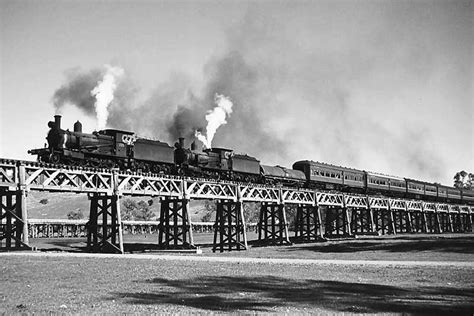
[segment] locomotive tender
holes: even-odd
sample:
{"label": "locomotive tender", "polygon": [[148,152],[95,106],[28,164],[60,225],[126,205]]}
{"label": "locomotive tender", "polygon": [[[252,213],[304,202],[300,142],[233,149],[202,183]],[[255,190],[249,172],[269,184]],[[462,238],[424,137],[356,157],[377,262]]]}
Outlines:
{"label": "locomotive tender", "polygon": [[133,132],[111,129],[96,131],[91,134],[83,133],[81,122],[75,122],[73,132],[61,129],[61,116],[56,115],[55,120],[48,123],[49,131],[47,137],[47,144],[44,148],[29,150],[30,154],[37,155],[39,162],[106,168],[117,168],[136,171],[211,178],[216,179],[260,183],[341,191],[365,194],[380,194],[394,197],[409,198],[474,205],[474,191],[454,188],[439,184],[392,176],[361,170],[306,160],[295,162],[291,169],[279,166],[262,165],[258,159],[244,154],[235,154],[231,149],[215,148],[197,151],[193,142],[190,149],[185,148],[183,137],[172,147],[164,142],[137,137]]}

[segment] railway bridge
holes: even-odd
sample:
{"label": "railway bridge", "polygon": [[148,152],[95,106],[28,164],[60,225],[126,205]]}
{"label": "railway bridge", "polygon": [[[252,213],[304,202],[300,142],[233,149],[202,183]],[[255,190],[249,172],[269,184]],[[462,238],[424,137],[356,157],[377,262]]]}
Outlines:
{"label": "railway bridge", "polygon": [[124,196],[141,196],[160,197],[161,203],[158,240],[159,246],[165,249],[195,247],[189,210],[189,201],[193,199],[208,199],[217,201],[217,208],[214,229],[213,251],[246,250],[248,246],[243,204],[249,202],[259,202],[261,206],[257,228],[259,242],[270,244],[290,243],[287,215],[287,206],[296,208],[294,239],[310,242],[333,237],[348,237],[360,234],[374,234],[472,232],[474,207],[466,205],[456,205],[394,198],[263,185],[151,174],[141,174],[111,170],[69,167],[13,160],[0,159],[0,197],[1,201],[0,224],[0,250],[30,249],[28,237],[28,201],[27,196],[29,191],[61,192],[72,192],[89,195],[90,211],[87,227],[87,245],[90,252],[112,252],[123,253],[123,226],[120,209],[120,199]]}

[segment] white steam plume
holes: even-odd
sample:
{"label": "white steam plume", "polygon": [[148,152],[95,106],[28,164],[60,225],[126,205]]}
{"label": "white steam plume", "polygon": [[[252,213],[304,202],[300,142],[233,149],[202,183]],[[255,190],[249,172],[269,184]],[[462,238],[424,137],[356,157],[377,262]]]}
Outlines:
{"label": "white steam plume", "polygon": [[109,113],[107,108],[114,99],[114,92],[117,86],[116,80],[123,75],[124,71],[123,68],[106,65],[107,70],[103,77],[102,81],[98,82],[97,86],[91,91],[91,95],[95,96],[96,100],[95,104],[95,108],[97,116],[97,130],[105,129]]}
{"label": "white steam plume", "polygon": [[227,124],[226,117],[230,117],[232,110],[233,103],[229,98],[222,95],[215,93],[215,102],[216,106],[213,110],[209,111],[205,118],[208,123],[206,129],[206,137],[198,131],[195,132],[195,136],[203,143],[206,148],[212,148],[212,141],[217,130],[221,125]]}

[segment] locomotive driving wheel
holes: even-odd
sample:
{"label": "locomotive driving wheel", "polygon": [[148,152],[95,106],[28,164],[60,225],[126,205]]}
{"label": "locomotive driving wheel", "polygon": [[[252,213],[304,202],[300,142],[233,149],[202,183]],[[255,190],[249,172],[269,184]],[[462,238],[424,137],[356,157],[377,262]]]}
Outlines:
{"label": "locomotive driving wheel", "polygon": [[58,154],[60,153],[52,153],[49,158],[49,162],[55,164],[60,163],[61,159],[60,155]]}

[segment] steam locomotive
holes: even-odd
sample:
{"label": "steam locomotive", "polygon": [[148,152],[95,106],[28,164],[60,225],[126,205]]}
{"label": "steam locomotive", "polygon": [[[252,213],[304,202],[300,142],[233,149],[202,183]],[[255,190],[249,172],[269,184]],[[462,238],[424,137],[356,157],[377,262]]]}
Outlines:
{"label": "steam locomotive", "polygon": [[37,155],[39,162],[103,168],[119,168],[123,170],[134,170],[146,173],[160,173],[191,176],[208,177],[217,179],[253,182],[260,182],[260,161],[247,155],[234,154],[232,150],[221,148],[215,148],[198,151],[193,147],[189,149],[184,148],[184,139],[180,138],[174,148],[164,142],[137,137],[134,133],[122,130],[108,129],[97,131],[90,134],[82,132],[82,125],[78,120],[74,125],[73,131],[61,129],[61,116],[56,115],[54,121],[48,122],[49,131],[46,138],[48,143],[44,148],[29,150],[30,154]]}
{"label": "steam locomotive", "polygon": [[36,155],[39,162],[105,168],[117,168],[136,171],[211,178],[225,180],[271,184],[368,194],[381,194],[389,196],[456,203],[474,204],[474,191],[466,190],[410,179],[391,176],[307,160],[295,162],[291,169],[279,166],[262,165],[257,158],[242,154],[236,154],[231,149],[215,148],[199,151],[193,143],[189,149],[185,148],[184,139],[180,138],[173,147],[164,142],[137,137],[133,132],[111,129],[97,131],[90,134],[82,132],[82,124],[77,120],[72,131],[61,129],[61,116],[56,115],[54,121],[48,122],[49,131],[47,137],[47,144],[44,148],[29,150],[30,154]]}

